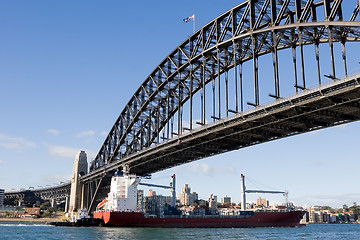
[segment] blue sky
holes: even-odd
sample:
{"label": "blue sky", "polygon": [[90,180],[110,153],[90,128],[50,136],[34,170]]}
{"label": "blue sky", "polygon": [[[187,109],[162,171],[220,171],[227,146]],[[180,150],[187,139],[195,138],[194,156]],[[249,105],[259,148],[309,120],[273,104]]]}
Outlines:
{"label": "blue sky", "polygon": [[[70,179],[75,155],[79,150],[86,150],[89,161],[96,155],[110,129],[130,97],[161,60],[192,33],[192,22],[185,24],[182,19],[195,13],[197,29],[240,2],[235,0],[159,1],[108,1],[82,0],[75,1],[19,0],[6,1],[0,0],[0,110],[0,187],[7,190],[52,185]],[[219,197],[230,195],[235,203],[240,201],[240,173],[246,174],[248,189],[286,190],[290,192],[289,199],[298,205],[309,206],[317,204],[341,207],[344,203],[350,205],[354,202],[360,203],[358,141],[359,123],[350,124],[292,137],[212,157],[154,174],[152,183],[168,184],[173,173],[177,174],[177,192],[186,183],[205,200],[212,192]],[[283,197],[264,195],[273,202],[283,202]],[[249,201],[257,199],[257,194],[248,196]],[[169,192],[156,189],[157,192],[166,194]],[[351,59],[357,64],[358,59]]]}

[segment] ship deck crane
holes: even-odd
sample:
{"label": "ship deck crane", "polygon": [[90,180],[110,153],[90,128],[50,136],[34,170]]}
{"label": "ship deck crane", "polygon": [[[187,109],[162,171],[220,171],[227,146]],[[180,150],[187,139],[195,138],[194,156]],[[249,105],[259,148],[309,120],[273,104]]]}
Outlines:
{"label": "ship deck crane", "polygon": [[245,183],[245,177],[242,173],[241,175],[241,189],[242,197],[241,206],[241,210],[244,211],[246,210],[246,193],[262,193],[279,194],[283,194],[286,198],[286,203],[288,203],[288,192],[286,191],[276,191],[258,190],[246,190]]}
{"label": "ship deck crane", "polygon": [[167,189],[171,189],[171,207],[175,207],[176,205],[176,198],[175,183],[176,177],[175,179],[175,174],[171,176],[171,180],[170,185],[171,186],[161,185],[146,183],[141,183],[140,181],[139,185],[147,186],[150,187],[154,187]]}

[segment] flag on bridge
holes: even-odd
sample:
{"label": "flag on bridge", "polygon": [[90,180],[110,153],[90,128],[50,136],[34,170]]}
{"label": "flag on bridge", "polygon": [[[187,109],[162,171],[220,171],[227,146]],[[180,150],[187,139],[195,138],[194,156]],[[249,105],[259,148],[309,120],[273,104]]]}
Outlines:
{"label": "flag on bridge", "polygon": [[186,23],[192,19],[195,19],[195,14],[192,15],[182,20]]}

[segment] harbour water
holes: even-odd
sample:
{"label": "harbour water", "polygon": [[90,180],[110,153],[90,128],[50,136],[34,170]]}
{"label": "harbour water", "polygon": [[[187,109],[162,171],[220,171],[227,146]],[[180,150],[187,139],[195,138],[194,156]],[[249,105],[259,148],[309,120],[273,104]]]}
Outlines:
{"label": "harbour water", "polygon": [[116,228],[94,227],[56,227],[40,223],[34,223],[0,222],[0,240],[21,239],[32,240],[47,239],[45,240],[70,239],[84,239],[88,240],[95,239],[103,240],[118,239],[130,240],[145,239],[172,239],[176,240],[191,239],[198,239],[196,240],[207,239],[212,240],[221,239],[225,240],[232,239],[265,239],[269,240],[294,239],[351,239],[360,240],[360,224],[338,224],[316,225],[309,225],[305,227],[293,228],[267,228],[245,229],[172,229],[150,228]]}

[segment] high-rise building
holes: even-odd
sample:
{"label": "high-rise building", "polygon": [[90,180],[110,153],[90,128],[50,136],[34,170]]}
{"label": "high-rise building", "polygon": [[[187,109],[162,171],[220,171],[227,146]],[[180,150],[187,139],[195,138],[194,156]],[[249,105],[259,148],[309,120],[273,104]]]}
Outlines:
{"label": "high-rise building", "polygon": [[150,188],[148,191],[148,195],[149,197],[156,196],[156,191],[151,190]]}
{"label": "high-rise building", "polygon": [[213,209],[217,208],[217,196],[216,196],[212,194],[209,196],[209,208],[212,209]]}
{"label": "high-rise building", "polygon": [[224,204],[231,204],[231,197],[230,197],[226,195],[226,196],[221,199],[221,203]]}
{"label": "high-rise building", "polygon": [[4,189],[0,189],[0,206],[3,206],[4,204],[4,196],[5,190]]}
{"label": "high-rise building", "polygon": [[183,188],[182,187],[182,192],[180,193],[178,197],[180,201],[180,204],[183,205],[188,206],[192,204],[196,201],[198,200],[198,194],[195,192],[191,193],[191,188],[187,185],[189,184],[185,184]]}
{"label": "high-rise building", "polygon": [[256,200],[256,205],[258,206],[269,207],[269,201],[267,201],[267,200],[260,197]]}
{"label": "high-rise building", "polygon": [[191,188],[187,185],[189,184],[185,184],[183,188],[182,189],[182,193],[190,194],[191,190]]}

